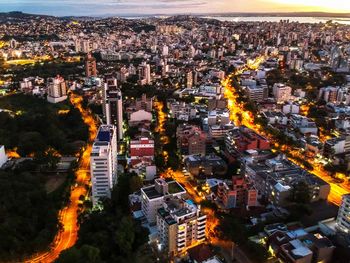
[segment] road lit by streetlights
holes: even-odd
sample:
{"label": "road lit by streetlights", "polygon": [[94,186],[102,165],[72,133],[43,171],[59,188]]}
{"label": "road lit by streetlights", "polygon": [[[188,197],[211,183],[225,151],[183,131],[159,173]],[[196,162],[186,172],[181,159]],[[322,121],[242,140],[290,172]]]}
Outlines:
{"label": "road lit by streetlights", "polygon": [[97,135],[97,126],[94,118],[90,111],[83,108],[82,103],[82,97],[71,93],[70,98],[71,102],[80,112],[85,123],[89,128],[89,144],[84,149],[79,163],[79,167],[76,172],[76,181],[77,186],[71,188],[70,198],[68,204],[59,213],[59,221],[62,227],[61,231],[57,233],[53,242],[48,252],[39,253],[26,261],[24,262],[37,262],[44,263],[53,262],[58,257],[61,252],[73,246],[77,240],[79,227],[78,223],[79,205],[79,196],[87,196],[87,187],[90,183],[89,166],[91,149],[92,149],[91,143]]}
{"label": "road lit by streetlights", "polygon": [[[231,84],[234,77],[240,75],[246,70],[256,70],[263,61],[263,57],[259,57],[254,61],[250,61],[246,66],[241,69],[236,71],[228,76],[225,80],[222,81],[222,84],[225,89],[224,93],[225,97],[228,101],[228,107],[230,111],[230,119],[238,126],[243,125],[268,138],[273,145],[277,146],[278,150],[285,153],[288,152],[289,160],[314,174],[329,184],[331,188],[330,193],[328,197],[328,201],[339,206],[341,202],[342,195],[350,193],[350,184],[346,181],[339,183],[334,182],[334,180],[319,162],[318,164],[315,159],[308,160],[314,169],[311,170],[304,166],[299,160],[306,159],[299,150],[293,149],[287,145],[279,145],[271,135],[262,130],[260,125],[256,124],[254,115],[250,112],[243,109],[243,104],[238,101],[238,95],[235,88]],[[304,106],[303,112],[307,113],[309,109]],[[323,141],[328,138],[325,134],[321,139]]]}

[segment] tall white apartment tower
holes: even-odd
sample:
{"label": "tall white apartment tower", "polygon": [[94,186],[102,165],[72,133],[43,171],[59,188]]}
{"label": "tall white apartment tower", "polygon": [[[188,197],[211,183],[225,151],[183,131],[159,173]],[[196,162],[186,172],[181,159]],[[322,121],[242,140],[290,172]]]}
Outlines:
{"label": "tall white apartment tower", "polygon": [[103,111],[106,121],[107,125],[115,125],[117,130],[117,139],[118,141],[123,139],[123,113],[122,98],[122,94],[120,90],[117,86],[117,80],[113,77],[108,77],[104,83],[103,92],[104,103],[103,104]]}
{"label": "tall white apartment tower", "polygon": [[67,89],[65,80],[62,77],[58,76],[57,77],[49,79],[48,82],[47,88],[48,92],[47,101],[51,103],[58,103],[63,101],[67,99]]}
{"label": "tall white apartment tower", "polygon": [[95,140],[92,147],[92,151],[90,157],[90,167],[92,187],[92,197],[93,205],[96,205],[101,198],[111,198],[111,190],[117,181],[117,150],[116,127],[113,125],[101,125],[99,129]]}
{"label": "tall white apartment tower", "polygon": [[349,234],[350,234],[350,194],[347,194],[342,196],[342,202],[338,212],[338,215],[336,221],[336,225],[337,229],[344,233]]}
{"label": "tall white apartment tower", "polygon": [[145,84],[150,84],[151,82],[151,69],[149,64],[145,62],[143,62],[140,67],[140,76],[143,81],[144,79]]}

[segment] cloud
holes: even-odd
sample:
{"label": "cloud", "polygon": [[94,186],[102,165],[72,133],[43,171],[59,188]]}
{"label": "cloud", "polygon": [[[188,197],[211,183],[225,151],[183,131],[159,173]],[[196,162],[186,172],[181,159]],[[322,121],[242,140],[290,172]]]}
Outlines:
{"label": "cloud", "polygon": [[44,1],[40,0],[14,0],[10,1],[4,0],[0,0],[0,10],[7,11],[18,11],[56,15],[103,15],[107,13],[116,15],[131,14],[174,13],[189,12],[193,12],[200,9],[203,10],[208,6],[210,0],[143,0],[145,1],[137,0],[104,0],[100,1],[92,0],[48,0]]}
{"label": "cloud", "polygon": [[350,1],[340,0],[311,0],[307,1],[303,0],[207,0],[0,0],[0,11],[19,11],[42,14],[59,15],[85,15],[96,16],[108,14],[113,15],[128,15],[133,14],[141,16],[147,14],[173,14],[204,13],[227,12],[264,12],[301,11],[310,11],[311,8],[306,10],[306,5],[312,5],[312,9],[315,10],[315,5],[325,11],[330,11],[330,6],[334,6],[350,11]]}

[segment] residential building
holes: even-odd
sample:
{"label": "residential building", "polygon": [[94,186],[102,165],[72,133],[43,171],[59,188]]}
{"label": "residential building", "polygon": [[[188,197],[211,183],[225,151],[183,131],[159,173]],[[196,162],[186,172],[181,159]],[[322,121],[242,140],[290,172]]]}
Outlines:
{"label": "residential building", "polygon": [[338,215],[336,221],[336,226],[339,231],[348,235],[350,234],[350,194],[347,194],[342,196],[342,200],[341,204],[339,208]]}
{"label": "residential building", "polygon": [[282,107],[282,112],[285,114],[299,114],[300,110],[300,106],[298,104],[289,102],[285,104]]}
{"label": "residential building", "polygon": [[117,139],[118,141],[123,139],[123,111],[122,98],[122,94],[120,90],[117,86],[117,81],[114,77],[108,76],[104,84],[103,91],[103,96],[104,100],[103,105],[103,110],[105,117],[107,125],[115,125],[117,130]]}
{"label": "residential building", "polygon": [[294,114],[290,116],[290,123],[293,128],[298,129],[303,134],[310,134],[317,135],[318,129],[316,123],[312,120],[311,119],[300,115]]}
{"label": "residential building", "polygon": [[205,156],[194,155],[191,155],[186,158],[185,157],[184,163],[187,170],[194,176],[202,175],[209,176],[213,176],[217,175],[222,176],[226,174],[227,172],[227,165],[225,161],[220,157],[213,154]]}
{"label": "residential building", "polygon": [[201,212],[200,207],[195,204],[192,200],[186,200],[178,197],[170,196],[165,198],[161,208],[158,209],[157,214],[157,223],[158,235],[160,243],[165,248],[172,257],[183,252],[188,248],[205,241],[206,219],[206,215]]}
{"label": "residential building", "polygon": [[223,110],[227,108],[227,100],[222,96],[217,97],[219,98],[209,98],[208,101],[208,110],[211,111],[217,109]]}
{"label": "residential building", "polygon": [[147,122],[151,122],[152,120],[152,113],[149,112],[144,110],[140,110],[130,113],[129,118],[129,126],[136,126],[140,124],[141,123]]}
{"label": "residential building", "polygon": [[90,54],[92,53],[88,53],[85,60],[85,73],[86,77],[96,77],[97,75],[96,63],[96,59]]}
{"label": "residential building", "polygon": [[219,183],[217,193],[218,200],[223,204],[224,208],[228,209],[232,208],[241,207],[252,207],[257,206],[258,191],[255,188],[253,184],[248,182],[245,178],[237,176],[232,177],[232,184],[229,185],[224,182]]}
{"label": "residential building", "polygon": [[8,158],[6,154],[5,147],[4,145],[0,145],[0,168],[7,162]]}
{"label": "residential building", "polygon": [[131,159],[141,157],[148,157],[153,159],[154,157],[154,141],[148,138],[143,137],[138,140],[131,140],[130,143],[130,155]]}
{"label": "residential building", "polygon": [[268,96],[268,90],[267,86],[261,86],[251,85],[253,86],[248,86],[244,87],[244,90],[250,100],[256,102],[261,102],[265,100]]}
{"label": "residential building", "polygon": [[95,140],[93,144],[91,153],[90,158],[90,167],[92,187],[92,201],[95,206],[101,198],[109,198],[111,195],[111,190],[117,181],[117,133],[115,125],[101,125],[99,129]]}
{"label": "residential building", "polygon": [[277,103],[282,103],[290,100],[291,99],[292,89],[290,86],[287,86],[283,84],[279,83],[275,83],[273,87],[273,95],[276,100]]}
{"label": "residential building", "polygon": [[193,84],[193,73],[192,71],[188,71],[187,73],[186,71],[186,87],[188,88],[192,88]]}
{"label": "residential building", "polygon": [[137,98],[135,104],[135,109],[136,111],[140,110],[144,110],[150,112],[152,112],[153,108],[153,103],[154,97],[149,98],[148,99],[146,94],[142,94],[142,96],[141,98]]}
{"label": "residential building", "polygon": [[68,98],[67,95],[67,88],[65,80],[60,76],[56,76],[58,77],[48,79],[48,83],[47,88],[48,92],[47,101],[51,103],[58,103],[64,101]]}
{"label": "residential building", "polygon": [[164,202],[164,198],[171,196],[178,197],[180,198],[187,193],[186,191],[178,182],[170,180],[171,181],[161,178],[157,178],[159,179],[155,179],[155,185],[148,186],[141,188],[142,203],[141,205],[142,211],[146,218],[149,223],[154,225],[157,221],[157,213],[158,209],[162,207]]}
{"label": "residential building", "polygon": [[179,120],[188,121],[193,119],[196,118],[197,114],[197,110],[195,106],[191,103],[181,102],[174,100],[169,100],[167,103],[167,105],[169,109],[169,113],[171,116],[171,117]]}
{"label": "residential building", "polygon": [[178,149],[180,149],[181,153],[184,155],[203,155],[203,157],[206,153],[206,144],[207,138],[206,133],[201,130],[198,126],[183,124],[185,125],[180,125],[177,129],[176,133]]}
{"label": "residential building", "polygon": [[151,78],[151,69],[149,64],[145,62],[144,62],[140,65],[139,70],[139,80],[141,85],[147,85],[151,84],[152,79]]}
{"label": "residential building", "polygon": [[217,140],[224,140],[225,136],[230,129],[231,131],[234,127],[234,124],[230,123],[229,124],[221,125],[210,125],[209,128],[209,133],[208,131],[209,138],[211,138]]}
{"label": "residential building", "polygon": [[270,250],[274,251],[274,255],[282,262],[299,263],[309,263],[318,262],[331,263],[335,247],[327,237],[315,230],[310,233],[300,225],[296,224],[285,225],[276,223],[265,227],[265,232],[267,235],[267,244]]}
{"label": "residential building", "polygon": [[287,125],[288,121],[288,118],[284,113],[276,111],[266,111],[262,113],[262,114],[266,120],[267,120],[268,124],[275,125]]}
{"label": "residential building", "polygon": [[230,118],[229,111],[225,110],[215,110],[208,112],[208,125],[225,125],[230,123]]}
{"label": "residential building", "polygon": [[335,157],[333,156],[337,154],[344,153],[345,151],[345,146],[346,138],[344,137],[335,137],[337,138],[332,138],[328,140],[324,143],[324,148],[323,152],[324,156],[330,158]]}
{"label": "residential building", "polygon": [[275,205],[282,206],[288,204],[292,191],[293,187],[299,183],[302,182],[308,185],[311,202],[314,202],[320,200],[326,200],[330,191],[330,185],[326,182],[296,165],[281,155],[275,158],[258,160],[247,158],[243,158],[242,163],[243,164],[242,171],[244,175],[248,178],[250,182],[253,182],[255,187],[258,191],[260,197]]}
{"label": "residential building", "polygon": [[233,129],[226,133],[225,139],[226,153],[232,156],[239,155],[248,150],[265,150],[270,149],[270,142],[264,137],[258,134],[245,126],[241,126]]}

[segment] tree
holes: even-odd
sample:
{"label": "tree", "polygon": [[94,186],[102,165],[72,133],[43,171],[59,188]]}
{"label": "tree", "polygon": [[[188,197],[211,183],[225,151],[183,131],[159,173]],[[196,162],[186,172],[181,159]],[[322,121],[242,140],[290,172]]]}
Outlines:
{"label": "tree", "polygon": [[58,210],[61,205],[61,198],[57,202],[54,197],[56,194],[62,196],[62,191],[58,190],[48,195],[45,190],[43,176],[37,174],[33,175],[28,172],[21,172],[21,168],[14,171],[0,171],[0,201],[1,205],[0,214],[0,258],[5,261],[17,261],[21,256],[33,253],[36,251],[45,249],[53,239],[55,234],[58,230],[58,222],[57,218]]}
{"label": "tree", "polygon": [[223,218],[220,222],[218,229],[219,229],[221,236],[234,242],[239,245],[244,245],[247,241],[247,231],[243,224],[240,223],[237,219],[230,215],[227,215],[223,217]]}
{"label": "tree", "polygon": [[61,252],[59,258],[54,262],[59,263],[71,263],[75,262],[79,263],[80,261],[81,254],[79,250],[75,247],[72,247],[71,249],[65,250]]}
{"label": "tree", "polygon": [[53,170],[57,168],[57,165],[60,160],[60,156],[59,155],[54,149],[50,148],[45,152],[37,152],[35,155],[35,159],[37,162],[37,163],[46,165],[49,170]]}
{"label": "tree", "polygon": [[115,233],[114,237],[116,243],[123,252],[127,255],[131,254],[133,244],[135,239],[135,235],[133,222],[130,217],[126,216],[124,217],[123,217],[119,225],[119,227]]}
{"label": "tree", "polygon": [[250,258],[257,262],[266,262],[266,261],[268,258],[269,254],[265,247],[264,247],[261,245],[252,241],[248,241],[245,247],[246,247],[246,249]]}
{"label": "tree", "polygon": [[135,175],[131,176],[130,181],[130,190],[131,194],[133,192],[139,191],[143,185],[142,180],[136,173]]}
{"label": "tree", "polygon": [[308,185],[305,181],[299,181],[299,182],[293,185],[292,187],[291,196],[291,200],[294,202],[302,204],[306,204],[310,203],[311,199],[310,189]]}
{"label": "tree", "polygon": [[100,255],[100,251],[98,248],[88,245],[83,245],[80,249],[81,257],[80,255],[81,261],[82,262],[97,263],[101,262]]}
{"label": "tree", "polygon": [[20,137],[18,145],[18,153],[22,156],[26,156],[35,152],[39,151],[43,152],[46,148],[47,146],[41,134],[37,132],[24,132]]}
{"label": "tree", "polygon": [[100,258],[100,252],[98,248],[88,245],[83,245],[80,249],[73,247],[67,250],[65,250],[61,253],[59,257],[55,262],[58,263],[83,263],[87,262],[92,263],[98,263],[102,262]]}

